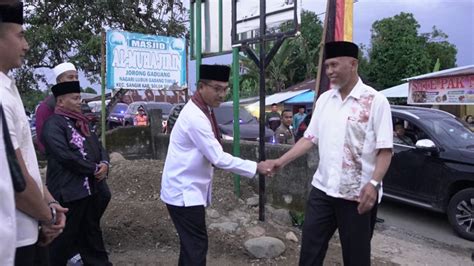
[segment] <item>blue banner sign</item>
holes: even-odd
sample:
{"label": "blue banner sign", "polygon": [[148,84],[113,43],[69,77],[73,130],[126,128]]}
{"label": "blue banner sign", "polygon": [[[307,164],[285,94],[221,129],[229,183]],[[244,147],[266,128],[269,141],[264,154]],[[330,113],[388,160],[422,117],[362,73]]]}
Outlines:
{"label": "blue banner sign", "polygon": [[186,49],[184,39],[135,33],[113,30],[109,30],[106,35],[107,89],[149,89],[155,90],[158,89],[166,89],[180,87],[186,87]]}

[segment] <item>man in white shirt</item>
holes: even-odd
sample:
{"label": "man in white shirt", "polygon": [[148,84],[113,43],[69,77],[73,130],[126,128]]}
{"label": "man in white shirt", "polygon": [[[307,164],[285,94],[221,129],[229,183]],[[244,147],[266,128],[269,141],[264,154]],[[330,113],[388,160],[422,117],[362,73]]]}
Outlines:
{"label": "man in white shirt", "polygon": [[180,247],[179,265],[205,265],[208,245],[207,231],[205,221],[205,207],[209,205],[211,201],[213,167],[224,169],[243,176],[252,177],[258,172],[264,174],[269,174],[272,169],[271,164],[263,162],[258,163],[238,158],[224,152],[220,142],[220,132],[212,108],[218,107],[224,100],[229,89],[228,83],[230,68],[226,66],[216,65],[200,65],[200,78],[197,89],[191,100],[183,108],[170,135],[170,142],[163,172],[161,188],[161,199],[165,202],[180,239]]}
{"label": "man in white shirt", "polygon": [[16,228],[14,192],[13,187],[12,180],[7,159],[6,147],[4,141],[5,136],[3,134],[4,131],[8,130],[3,122],[4,118],[3,109],[0,98],[0,167],[1,171],[0,176],[0,193],[1,197],[0,204],[0,239],[3,241],[0,241],[0,265],[6,265],[8,266],[13,265],[15,254]]}
{"label": "man in white shirt", "polygon": [[342,248],[344,265],[370,265],[370,243],[375,223],[377,206],[382,194],[381,183],[391,161],[393,141],[391,111],[387,99],[381,94],[363,83],[358,76],[358,47],[350,42],[332,42],[325,45],[326,56],[325,67],[332,89],[322,94],[317,101],[310,123],[304,135],[292,149],[275,161],[275,168],[280,168],[307,152],[314,145],[318,145],[320,160],[318,168],[313,177],[312,190],[308,198],[303,229],[300,265],[322,265],[328,247],[328,243],[337,228],[338,229]]}
{"label": "man in white shirt", "polygon": [[23,25],[23,6],[21,2],[15,1],[0,4],[0,93],[11,140],[27,186],[23,192],[15,193],[16,211],[16,225],[17,231],[15,265],[34,265],[37,257],[38,226],[41,221],[42,233],[42,243],[46,244],[62,232],[65,222],[65,213],[67,209],[62,208],[54,199],[49,192],[43,185],[41,179],[28,121],[23,108],[23,104],[13,79],[7,76],[9,71],[22,65],[22,60],[29,48],[24,36]]}

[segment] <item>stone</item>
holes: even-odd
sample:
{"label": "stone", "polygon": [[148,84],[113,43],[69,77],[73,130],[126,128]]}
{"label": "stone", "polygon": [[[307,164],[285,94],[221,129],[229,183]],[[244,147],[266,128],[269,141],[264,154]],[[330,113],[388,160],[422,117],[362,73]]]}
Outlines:
{"label": "stone", "polygon": [[254,207],[259,205],[259,196],[256,196],[252,197],[246,199],[246,204],[251,207]]}
{"label": "stone", "polygon": [[127,160],[119,153],[117,152],[112,152],[109,157],[110,159],[110,163],[115,163]]}
{"label": "stone", "polygon": [[265,211],[269,213],[273,213],[275,211],[275,207],[274,209],[270,204],[265,204]]}
{"label": "stone", "polygon": [[246,241],[244,244],[245,249],[255,258],[274,258],[279,256],[285,251],[286,247],[284,243],[280,240],[276,238],[263,236],[263,237],[254,238]]}
{"label": "stone", "polygon": [[259,237],[265,235],[265,229],[259,226],[254,226],[246,229],[248,235],[252,236],[253,237]]}
{"label": "stone", "polygon": [[210,224],[208,228],[211,229],[217,229],[222,232],[225,233],[233,233],[237,230],[238,226],[238,224],[233,222],[224,222],[222,223],[214,223]]}
{"label": "stone", "polygon": [[209,209],[206,210],[206,212],[207,216],[213,219],[216,219],[220,217],[220,215],[218,211],[214,209],[209,208]]}
{"label": "stone", "polygon": [[291,226],[292,224],[291,216],[290,215],[288,210],[286,209],[276,209],[271,213],[272,219],[272,220],[276,223],[280,225]]}
{"label": "stone", "polygon": [[247,213],[239,210],[234,210],[230,212],[229,211],[228,217],[234,222],[236,222],[245,225],[249,223],[250,221],[250,214]]}
{"label": "stone", "polygon": [[287,232],[285,236],[286,239],[290,241],[297,242],[298,242],[298,238],[297,237],[294,233],[290,231],[291,232]]}

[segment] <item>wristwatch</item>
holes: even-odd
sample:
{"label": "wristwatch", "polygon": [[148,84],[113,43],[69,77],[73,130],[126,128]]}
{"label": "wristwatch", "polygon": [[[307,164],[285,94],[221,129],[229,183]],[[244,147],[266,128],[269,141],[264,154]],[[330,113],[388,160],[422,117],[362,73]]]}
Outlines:
{"label": "wristwatch", "polygon": [[380,182],[377,181],[373,179],[369,179],[371,180],[369,182],[374,186],[376,190],[379,190],[381,186]]}

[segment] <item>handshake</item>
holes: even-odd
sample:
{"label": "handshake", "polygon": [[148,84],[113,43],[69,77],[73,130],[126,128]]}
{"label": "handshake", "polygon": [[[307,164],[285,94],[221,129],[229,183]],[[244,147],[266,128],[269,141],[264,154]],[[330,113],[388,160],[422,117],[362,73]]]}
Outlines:
{"label": "handshake", "polygon": [[259,162],[257,165],[257,172],[263,175],[270,176],[272,176],[275,172],[279,170],[284,166],[280,159],[275,159],[271,160],[268,160]]}

